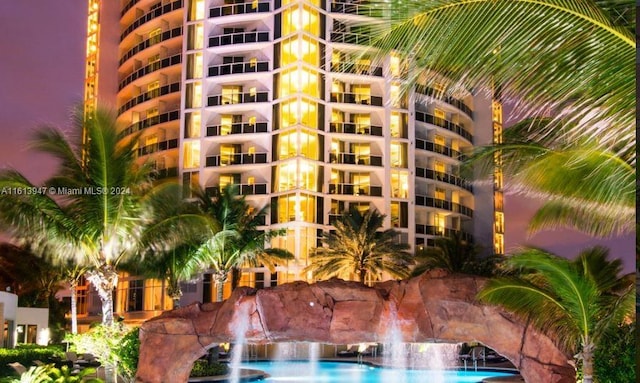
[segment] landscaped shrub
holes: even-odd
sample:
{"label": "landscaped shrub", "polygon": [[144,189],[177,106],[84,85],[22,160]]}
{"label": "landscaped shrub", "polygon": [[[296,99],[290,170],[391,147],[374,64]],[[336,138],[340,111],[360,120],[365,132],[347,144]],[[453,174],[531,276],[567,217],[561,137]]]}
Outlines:
{"label": "landscaped shrub", "polygon": [[27,367],[31,366],[34,360],[39,360],[46,363],[52,358],[59,358],[64,356],[62,348],[58,346],[21,346],[14,349],[0,349],[0,376],[10,376],[15,374],[15,371],[6,364],[10,363],[18,362]]}
{"label": "landscaped shrub", "polygon": [[191,372],[189,377],[198,377],[213,376],[224,375],[228,374],[229,370],[227,364],[217,363],[210,364],[206,361],[202,360],[197,360],[194,364]]}
{"label": "landscaped shrub", "polygon": [[594,365],[596,382],[601,383],[613,383],[636,382],[636,327],[634,322],[630,324],[616,327],[607,331],[595,351]]}
{"label": "landscaped shrub", "polygon": [[57,368],[53,365],[44,365],[42,366],[32,366],[18,378],[6,377],[8,378],[0,378],[0,383],[104,383],[101,379],[88,377],[88,375],[95,374],[95,369],[91,368],[87,368],[75,373],[67,366],[62,366],[61,368]]}
{"label": "landscaped shrub", "polygon": [[115,351],[119,361],[118,368],[121,375],[133,378],[137,370],[140,343],[139,340],[139,328],[135,328],[126,334],[122,339],[119,346]]}

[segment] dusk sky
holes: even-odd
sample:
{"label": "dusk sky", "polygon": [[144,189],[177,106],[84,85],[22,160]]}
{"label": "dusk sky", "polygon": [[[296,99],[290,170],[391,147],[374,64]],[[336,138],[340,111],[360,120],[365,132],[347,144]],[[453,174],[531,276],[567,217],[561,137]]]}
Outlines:
{"label": "dusk sky", "polygon": [[[82,100],[83,88],[87,0],[5,0],[0,2],[0,47],[3,53],[0,62],[0,167],[13,167],[22,172],[36,184],[50,176],[54,168],[51,159],[28,150],[26,146],[33,129],[43,124],[52,124],[68,130],[71,110]],[[627,273],[633,271],[635,266],[635,234],[600,241],[570,230],[542,232],[530,238],[526,237],[526,226],[539,202],[517,196],[507,195],[505,203],[506,225],[506,248],[508,252],[519,246],[528,244],[544,248],[564,256],[573,257],[582,249],[593,244],[601,244],[610,248],[612,255],[623,259]]]}

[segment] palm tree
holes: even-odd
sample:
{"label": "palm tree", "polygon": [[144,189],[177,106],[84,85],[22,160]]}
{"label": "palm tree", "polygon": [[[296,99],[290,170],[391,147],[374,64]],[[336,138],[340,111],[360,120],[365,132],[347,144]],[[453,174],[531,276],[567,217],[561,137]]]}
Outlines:
{"label": "palm tree", "polygon": [[548,119],[535,119],[521,122],[505,131],[503,143],[477,149],[468,159],[466,165],[467,176],[471,176],[473,170],[479,178],[489,178],[493,173],[494,154],[501,154],[503,163],[502,169],[506,187],[533,197],[542,197],[546,202],[535,214],[529,226],[530,232],[566,226],[599,237],[628,233],[635,229],[635,216],[636,172],[631,158],[620,158],[614,150],[600,148],[589,141],[577,140],[568,142],[562,139],[563,131],[559,130],[531,139],[530,132],[548,124]]}
{"label": "palm tree", "polygon": [[70,300],[71,322],[71,333],[76,335],[78,331],[77,308],[77,289],[82,278],[89,269],[85,266],[77,264],[70,261],[62,269],[62,273],[64,280],[68,283],[71,294]]}
{"label": "palm tree", "polygon": [[380,23],[369,23],[372,49],[365,54],[382,61],[391,53],[410,60],[412,68],[407,81],[407,86],[439,84],[447,95],[455,94],[458,90],[488,88],[495,84],[497,96],[520,100],[516,106],[522,115],[539,116],[555,111],[555,116],[544,132],[552,131],[564,125],[571,125],[562,137],[569,141],[579,138],[588,138],[598,143],[600,148],[613,148],[620,157],[635,157],[635,75],[633,63],[635,52],[635,5],[629,0],[616,1],[604,0],[393,0],[368,1],[373,10],[384,10]]}
{"label": "palm tree", "polygon": [[416,252],[416,266],[412,271],[411,276],[417,276],[429,270],[438,268],[447,270],[453,273],[463,273],[488,276],[492,275],[497,261],[501,258],[492,256],[482,258],[478,257],[480,250],[478,246],[462,238],[460,232],[454,232],[451,237],[440,237],[435,239],[435,247],[429,247],[421,249]]}
{"label": "palm tree", "polygon": [[196,251],[196,257],[204,262],[205,267],[209,267],[212,271],[212,278],[217,287],[217,301],[223,301],[223,286],[227,282],[230,272],[245,265],[256,266],[265,265],[273,272],[278,261],[283,261],[294,258],[292,254],[286,250],[273,248],[265,248],[265,242],[274,236],[280,235],[280,232],[265,232],[258,230],[258,226],[263,225],[263,219],[266,214],[267,206],[256,210],[250,206],[245,197],[238,195],[238,188],[234,185],[230,185],[221,190],[217,195],[211,196],[207,191],[200,189],[194,193],[202,212],[209,215],[219,226],[219,231],[204,240]]}
{"label": "palm tree", "polygon": [[[81,111],[75,114],[74,133],[67,136],[53,127],[44,127],[37,131],[33,143],[34,148],[52,156],[59,162],[57,172],[41,186],[34,185],[16,170],[5,170],[0,173],[0,189],[17,191],[0,199],[0,222],[16,237],[29,237],[33,243],[49,247],[73,245],[77,251],[72,252],[68,257],[77,257],[77,263],[91,265],[87,278],[97,291],[102,302],[103,324],[109,325],[113,323],[113,292],[118,280],[117,266],[122,260],[134,255],[147,210],[147,201],[152,192],[150,167],[146,165],[136,165],[135,139],[120,143],[114,117],[104,110],[97,110],[85,119]],[[81,144],[83,132],[87,139],[85,145]]]}
{"label": "palm tree", "polygon": [[621,275],[622,265],[621,260],[609,260],[607,248],[597,246],[582,251],[576,259],[572,261],[554,255],[539,249],[530,248],[506,260],[506,264],[521,271],[514,276],[490,279],[477,296],[483,301],[501,306],[529,320],[542,331],[553,337],[563,347],[570,352],[581,351],[575,356],[583,362],[584,383],[591,383],[593,378],[593,353],[607,330],[633,315],[635,292],[633,274]]}
{"label": "palm tree", "polygon": [[368,280],[381,279],[384,272],[396,278],[406,278],[410,272],[410,266],[413,262],[411,254],[407,251],[410,247],[406,244],[397,242],[398,233],[392,229],[378,231],[383,226],[385,215],[381,215],[376,209],[370,209],[363,213],[356,208],[352,208],[343,214],[335,223],[335,232],[324,233],[322,239],[325,246],[317,248],[310,256],[311,264],[304,270],[313,272],[317,278],[326,278],[334,276],[355,276],[363,284]]}

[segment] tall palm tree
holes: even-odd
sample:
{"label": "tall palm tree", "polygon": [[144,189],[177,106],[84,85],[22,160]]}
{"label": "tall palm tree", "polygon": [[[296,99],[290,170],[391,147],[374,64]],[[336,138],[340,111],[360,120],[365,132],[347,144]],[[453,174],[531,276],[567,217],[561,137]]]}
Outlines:
{"label": "tall palm tree", "polygon": [[380,214],[376,209],[370,209],[363,213],[356,208],[352,208],[343,214],[335,223],[335,232],[324,233],[322,239],[325,246],[317,248],[310,256],[311,264],[304,270],[313,272],[317,278],[327,278],[333,276],[340,276],[349,278],[355,276],[362,284],[371,279],[381,279],[384,272],[396,278],[404,278],[410,275],[410,267],[413,262],[411,254],[407,251],[410,247],[406,244],[397,242],[398,233],[392,229],[378,231],[383,227],[385,215]]}
{"label": "tall palm tree", "polygon": [[77,289],[82,278],[89,269],[85,266],[77,264],[70,260],[67,264],[62,267],[62,273],[64,280],[68,283],[71,294],[70,300],[71,324],[71,333],[76,335],[78,331],[77,302]]}
{"label": "tall palm tree", "polygon": [[480,247],[464,239],[458,232],[454,232],[451,237],[444,237],[436,238],[435,243],[436,247],[427,247],[416,251],[416,266],[412,271],[411,276],[418,276],[426,271],[438,268],[444,269],[454,273],[464,273],[489,276],[492,275],[495,264],[498,258],[492,256],[490,257],[479,258]]}
{"label": "tall palm tree", "polygon": [[[54,127],[44,127],[37,131],[33,143],[34,148],[55,158],[59,162],[55,175],[42,185],[36,186],[16,170],[5,170],[0,173],[0,189],[17,191],[0,199],[0,224],[17,237],[30,237],[33,243],[51,246],[72,244],[78,250],[68,255],[78,257],[77,263],[91,265],[86,277],[97,291],[102,302],[103,324],[113,324],[113,292],[118,280],[117,266],[122,260],[134,255],[147,210],[146,201],[152,192],[150,166],[136,164],[135,139],[120,143],[113,115],[103,110],[97,110],[85,119],[81,110],[75,115],[73,132],[67,136]],[[82,144],[83,132],[87,138],[86,144]]]}
{"label": "tall palm tree", "polygon": [[593,353],[606,330],[621,323],[625,319],[633,315],[635,292],[633,274],[621,275],[622,265],[621,260],[609,260],[607,248],[597,246],[582,251],[576,259],[572,261],[554,255],[540,249],[532,248],[507,259],[505,263],[521,271],[514,276],[490,279],[478,295],[479,299],[489,303],[500,305],[529,320],[542,331],[548,334],[568,351],[579,352],[576,356],[583,362],[584,383],[593,382]]}
{"label": "tall palm tree", "polygon": [[197,259],[202,260],[205,266],[212,270],[212,278],[217,287],[217,301],[223,301],[223,287],[232,271],[246,265],[252,266],[265,265],[273,272],[277,262],[292,259],[293,255],[284,249],[266,248],[265,243],[269,238],[282,234],[278,231],[266,232],[257,229],[262,224],[267,210],[266,206],[260,209],[254,209],[246,200],[245,196],[238,195],[238,188],[234,185],[230,185],[221,190],[217,195],[211,196],[207,191],[200,189],[194,193],[202,212],[209,215],[219,226],[219,231],[204,240],[196,252]]}
{"label": "tall palm tree", "polygon": [[495,153],[502,156],[502,169],[507,189],[544,199],[545,203],[535,214],[529,226],[531,232],[563,226],[572,228],[594,236],[607,236],[633,232],[635,228],[636,171],[631,158],[618,156],[614,149],[601,149],[588,140],[566,141],[560,137],[564,134],[561,129],[530,139],[530,130],[545,130],[538,127],[548,125],[548,119],[534,119],[522,121],[504,132],[503,143],[479,148],[470,156],[466,163],[467,176],[473,176],[471,170],[480,178],[490,178],[493,173]]}

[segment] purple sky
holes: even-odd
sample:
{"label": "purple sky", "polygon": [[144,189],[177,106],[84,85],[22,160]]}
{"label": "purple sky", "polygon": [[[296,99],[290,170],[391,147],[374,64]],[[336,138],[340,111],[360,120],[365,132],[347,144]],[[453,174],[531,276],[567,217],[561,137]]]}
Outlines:
{"label": "purple sky", "polygon": [[[31,0],[0,1],[0,49],[3,53],[0,62],[0,167],[12,166],[25,174],[36,184],[52,173],[53,165],[47,157],[26,150],[26,144],[33,129],[43,123],[52,124],[67,130],[70,113],[73,107],[83,99],[84,56],[87,2],[82,0],[57,0],[53,1]],[[610,248],[612,255],[623,259],[626,271],[635,270],[635,234],[604,240],[597,240],[573,231],[566,230],[542,232],[530,238],[525,237],[527,222],[540,202],[516,196],[508,195],[505,202],[506,226],[506,252],[518,246],[529,244],[545,248],[563,256],[574,257],[582,248],[595,244],[602,244]]]}

